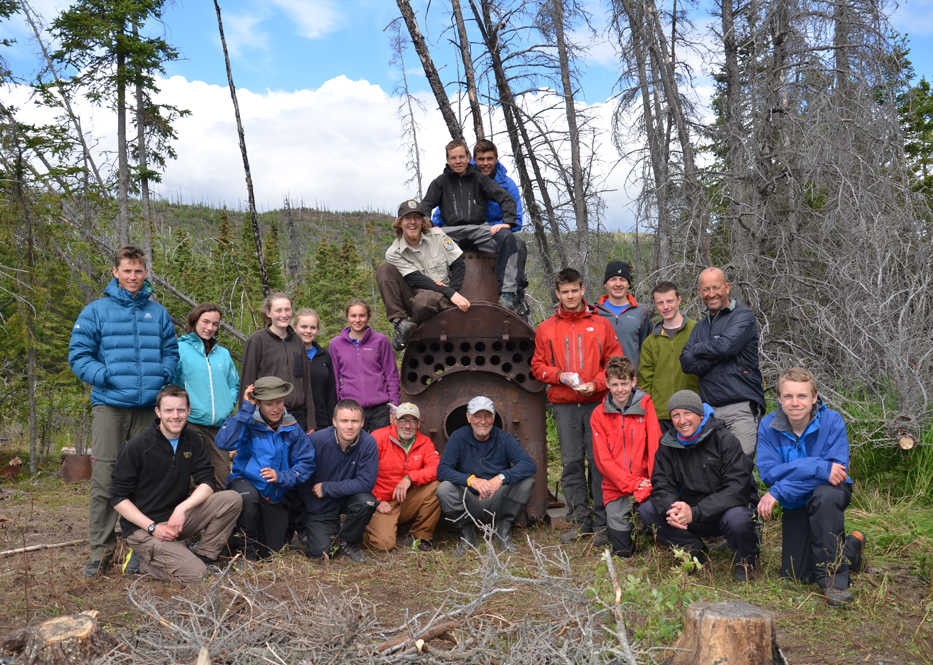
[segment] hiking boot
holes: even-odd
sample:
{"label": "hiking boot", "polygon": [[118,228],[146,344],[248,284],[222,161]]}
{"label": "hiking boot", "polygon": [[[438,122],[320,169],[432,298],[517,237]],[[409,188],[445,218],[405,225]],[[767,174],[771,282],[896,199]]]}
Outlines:
{"label": "hiking boot", "polygon": [[365,557],[363,553],[356,545],[345,541],[338,542],[337,552],[345,555],[352,561],[359,564],[365,562]]}
{"label": "hiking boot", "polygon": [[608,539],[612,547],[613,554],[622,558],[630,558],[634,555],[635,549],[634,542],[632,538],[631,531],[618,531],[607,528],[607,533]]}
{"label": "hiking boot", "polygon": [[101,560],[91,560],[85,565],[82,571],[83,577],[92,578],[102,575],[104,571],[110,564],[110,557],[103,557]]}
{"label": "hiking boot", "polygon": [[734,582],[747,583],[754,580],[753,568],[752,564],[738,562],[738,563],[733,564],[732,570],[732,578]]}
{"label": "hiking boot", "polygon": [[849,589],[838,589],[830,584],[823,589],[823,592],[829,606],[836,607],[846,606],[852,602],[853,598]]}
{"label": "hiking boot", "polygon": [[121,571],[123,575],[140,574],[140,560],[132,548],[129,548],[125,558],[121,566]]}
{"label": "hiking boot", "polygon": [[844,555],[849,563],[849,570],[853,573],[857,573],[863,571],[863,562],[862,555],[866,541],[865,535],[859,531],[854,531],[846,537],[844,544]]}
{"label": "hiking boot", "polygon": [[516,293],[511,292],[504,292],[500,294],[499,302],[499,306],[512,311],[516,311],[517,301]]}
{"label": "hiking boot", "polygon": [[416,539],[417,549],[422,552],[428,552],[433,551],[434,547],[432,541],[428,539]]}
{"label": "hiking boot", "polygon": [[513,552],[517,552],[517,548],[512,540],[511,535],[513,524],[511,520],[504,520],[496,527],[496,535],[504,551]]}
{"label": "hiking boot", "polygon": [[393,321],[394,330],[392,338],[392,346],[397,351],[401,351],[406,347],[408,338],[413,330],[418,327],[414,321],[406,318]]}
{"label": "hiking boot", "polygon": [[593,539],[593,543],[592,543],[594,547],[603,547],[609,544],[610,540],[606,528],[601,529],[597,530]]}
{"label": "hiking boot", "polygon": [[578,526],[573,524],[568,528],[564,529],[560,534],[560,542],[563,544],[568,544],[574,542],[584,536],[592,533],[592,526],[586,523]]}
{"label": "hiking boot", "polygon": [[461,556],[476,548],[477,542],[475,527],[472,521],[466,518],[460,528],[460,537],[456,548],[453,554],[456,556]]}

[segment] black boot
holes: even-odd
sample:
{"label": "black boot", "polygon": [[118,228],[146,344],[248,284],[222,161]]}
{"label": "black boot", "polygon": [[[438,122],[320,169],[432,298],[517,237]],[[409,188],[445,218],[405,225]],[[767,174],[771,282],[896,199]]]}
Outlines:
{"label": "black boot", "polygon": [[469,517],[464,517],[460,526],[460,538],[454,553],[455,556],[462,556],[472,549],[476,548],[477,543],[475,527],[472,521]]}
{"label": "black boot", "polygon": [[611,545],[613,554],[625,558],[629,558],[633,556],[635,551],[635,546],[631,535],[631,531],[620,531],[612,529],[607,529],[608,540]]}

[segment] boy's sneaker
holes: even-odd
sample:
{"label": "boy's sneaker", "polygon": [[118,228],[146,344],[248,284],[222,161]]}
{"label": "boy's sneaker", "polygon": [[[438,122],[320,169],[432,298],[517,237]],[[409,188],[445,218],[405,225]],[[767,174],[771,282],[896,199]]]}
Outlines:
{"label": "boy's sneaker", "polygon": [[121,571],[123,575],[140,574],[140,560],[132,548],[129,548],[125,558],[121,566]]}

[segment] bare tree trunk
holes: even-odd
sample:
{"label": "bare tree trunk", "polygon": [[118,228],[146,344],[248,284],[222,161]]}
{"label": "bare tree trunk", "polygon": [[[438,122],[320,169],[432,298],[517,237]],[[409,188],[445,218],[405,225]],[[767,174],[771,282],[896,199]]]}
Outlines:
{"label": "bare tree trunk", "polygon": [[416,106],[423,111],[423,107],[412,94],[409,87],[404,57],[405,43],[402,37],[398,19],[396,19],[387,27],[392,29],[391,44],[394,52],[389,64],[398,64],[402,82],[401,91],[397,86],[396,91],[401,92],[404,100],[401,106],[403,137],[410,134],[411,142],[408,151],[409,158],[406,166],[413,171],[412,176],[405,181],[406,185],[414,180],[417,188],[417,200],[422,198],[422,184],[423,180],[420,159],[420,147],[418,141],[418,126],[415,111]]}
{"label": "bare tree trunk", "polygon": [[129,199],[128,195],[129,181],[127,150],[126,109],[126,68],[125,55],[119,51],[116,56],[117,80],[117,144],[118,166],[118,194],[117,198],[118,210],[116,229],[117,245],[122,246],[129,244]]}
{"label": "bare tree trunk", "polygon": [[573,89],[571,79],[568,48],[566,43],[564,31],[564,6],[562,0],[552,0],[550,10],[555,33],[564,103],[564,107],[568,125],[568,140],[570,144],[572,188],[570,192],[575,213],[577,246],[585,279],[587,262],[589,231],[587,205],[584,183],[584,175],[581,161],[579,135]]}
{"label": "bare tree trunk", "polygon": [[461,58],[463,62],[468,97],[470,105],[476,141],[484,139],[484,132],[481,107],[479,102],[469,40],[465,25],[459,0],[452,0],[453,13],[456,24]]}
{"label": "bare tree trunk", "polygon": [[255,202],[253,186],[246,147],[244,131],[239,110],[237,97],[230,64],[229,56],[224,34],[220,7],[217,0],[213,0],[216,13],[220,38],[224,55],[228,84],[234,109],[240,149],[244,167],[247,190],[250,219],[254,238],[261,283],[264,295],[268,295],[270,287],[263,254],[262,242]]}
{"label": "bare tree trunk", "polygon": [[[150,199],[148,171],[148,155],[146,141],[146,125],[147,119],[145,105],[145,97],[141,80],[137,77],[136,86],[136,113],[137,135],[137,150],[140,185],[140,200],[142,212],[143,224],[144,250],[146,257],[147,264],[151,269],[153,265],[152,244],[152,225]],[[134,26],[134,38],[138,38],[138,28]]]}
{"label": "bare tree trunk", "polygon": [[567,258],[559,227],[542,174],[532,151],[530,139],[517,112],[517,106],[505,72],[499,39],[500,26],[492,21],[489,0],[481,0],[482,11],[477,7],[474,0],[470,0],[470,5],[490,57],[508,134],[513,152],[525,203],[525,208],[533,224],[534,232],[546,278],[549,282],[555,273],[551,258],[543,219],[535,198],[534,186],[526,162],[530,162],[542,197],[559,260],[562,268],[567,266]]}
{"label": "bare tree trunk", "polygon": [[104,188],[104,183],[97,166],[90,153],[81,127],[80,120],[74,111],[53,63],[46,48],[33,15],[33,11],[27,0],[21,0],[23,12],[32,30],[37,43],[40,48],[47,67],[54,79],[70,122],[74,125],[76,136],[81,145],[85,158],[93,173],[98,186]]}
{"label": "bare tree trunk", "polygon": [[430,55],[429,50],[423,36],[418,27],[416,18],[408,0],[396,0],[400,11],[408,29],[414,48],[420,59],[426,76],[452,138],[457,139],[463,139],[462,130],[452,110],[449,99]]}

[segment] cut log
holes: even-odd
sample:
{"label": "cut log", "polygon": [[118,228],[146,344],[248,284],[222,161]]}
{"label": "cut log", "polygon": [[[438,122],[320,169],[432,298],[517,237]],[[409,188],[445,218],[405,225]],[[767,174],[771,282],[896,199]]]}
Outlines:
{"label": "cut log", "polygon": [[109,646],[110,638],[99,629],[96,617],[98,613],[95,609],[80,614],[58,617],[48,620],[29,630],[30,634],[22,653],[21,662],[27,665],[84,665]]}
{"label": "cut log", "polygon": [[742,601],[731,601],[712,604],[704,602],[693,603],[687,608],[683,633],[674,646],[675,654],[668,660],[669,665],[780,665],[785,662],[776,642],[773,613]]}

